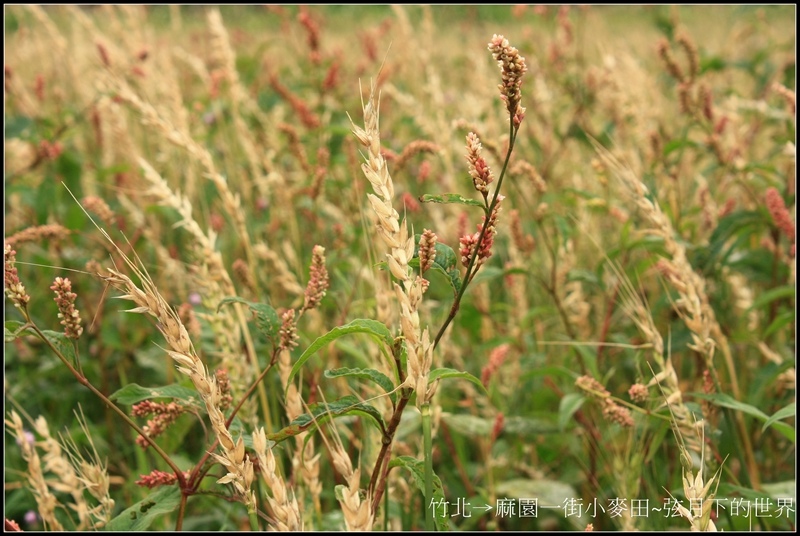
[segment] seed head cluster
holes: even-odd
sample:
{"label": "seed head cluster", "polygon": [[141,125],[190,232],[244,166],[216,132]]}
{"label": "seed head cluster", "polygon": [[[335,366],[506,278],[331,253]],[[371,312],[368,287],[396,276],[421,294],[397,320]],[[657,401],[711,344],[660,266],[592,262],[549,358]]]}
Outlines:
{"label": "seed head cluster", "polygon": [[495,34],[489,43],[488,48],[497,62],[502,74],[502,82],[498,87],[501,93],[501,98],[506,102],[506,106],[510,116],[514,122],[515,126],[519,126],[525,114],[525,108],[520,106],[522,77],[527,70],[525,58],[520,55],[518,50],[509,44],[508,40],[501,35]]}

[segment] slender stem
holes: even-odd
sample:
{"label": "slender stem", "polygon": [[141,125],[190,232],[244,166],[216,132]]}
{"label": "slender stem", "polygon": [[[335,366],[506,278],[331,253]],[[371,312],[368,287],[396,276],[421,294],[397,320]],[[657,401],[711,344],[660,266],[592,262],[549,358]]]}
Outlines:
{"label": "slender stem", "polygon": [[433,472],[432,461],[431,414],[430,403],[426,402],[421,409],[422,415],[424,462],[425,494],[425,523],[426,531],[432,532],[434,530],[433,507]]}
{"label": "slender stem", "polygon": [[[542,237],[551,258],[550,284],[543,284],[543,286],[553,299],[567,333],[570,339],[575,340],[576,336],[565,311],[561,300],[558,295],[557,258],[555,247],[550,241],[544,227],[542,227]],[[587,368],[583,356],[580,352],[575,351],[582,373],[587,375]]]}
{"label": "slender stem", "polygon": [[235,416],[249,397],[260,384],[266,375],[271,369],[275,362],[274,358],[270,363],[261,373],[240,399],[240,400],[234,408],[226,421],[226,428],[229,428]]}
{"label": "slender stem", "polygon": [[249,518],[251,529],[254,532],[259,532],[260,530],[258,523],[258,517],[257,513],[255,509],[253,509],[249,514]]}
{"label": "slender stem", "polygon": [[388,465],[388,459],[393,441],[394,435],[400,423],[403,411],[410,399],[411,393],[410,391],[403,392],[382,439],[382,445],[373,472],[367,493],[372,492],[372,506],[374,515],[383,493],[385,489]]}
{"label": "slender stem", "polygon": [[492,201],[485,210],[485,220],[480,232],[478,239],[470,256],[470,260],[466,270],[463,282],[449,313],[447,318],[434,339],[433,348],[437,347],[445,331],[455,317],[459,309],[461,300],[474,274],[478,269],[474,267],[477,259],[477,251],[487,231],[490,221],[492,212],[496,207],[501,186],[506,174],[511,155],[513,150],[518,129],[514,128],[512,119],[509,123],[510,134],[509,144],[502,170],[492,197]]}
{"label": "slender stem", "polygon": [[[611,321],[620,287],[619,281],[615,286],[611,297],[608,302],[606,313],[602,326],[599,341],[601,343],[605,343],[611,326]],[[599,344],[597,350],[597,355],[596,360],[599,367],[600,358],[605,345],[606,344]]]}
{"label": "slender stem", "polygon": [[[60,351],[28,317],[28,319],[27,328],[31,329],[41,340],[47,344],[78,381],[81,384],[90,390],[115,412],[130,426],[141,436],[146,440],[149,444],[164,460],[174,472],[181,488],[185,487],[186,483],[183,473],[171,459],[168,454],[161,449],[155,441],[151,439],[147,433],[143,430],[121,409],[117,406],[100,391],[91,384],[88,379],[79,372]],[[29,317],[26,312],[25,316]]]}
{"label": "slender stem", "polygon": [[389,508],[389,494],[386,494],[384,500],[384,532],[388,532],[389,530],[389,518],[388,514]]}
{"label": "slender stem", "polygon": [[186,505],[188,498],[188,494],[182,491],[182,493],[179,505],[179,510],[176,523],[175,530],[176,532],[180,532],[182,530],[182,526],[186,511]]}
{"label": "slender stem", "polygon": [[[258,360],[254,344],[247,325],[247,321],[241,304],[236,303],[234,307],[242,332],[247,352],[247,356],[252,362],[255,369],[258,365]],[[266,390],[261,381],[263,377],[263,372],[262,375],[253,385],[258,387],[259,393],[259,399],[266,423],[269,429],[273,429],[271,417],[269,410],[269,404]],[[247,239],[245,243],[248,253],[248,257],[251,261],[250,266],[255,266],[250,255],[249,242]],[[246,400],[253,391],[252,387],[242,399],[242,401]]]}
{"label": "slender stem", "polygon": [[439,427],[442,433],[442,438],[449,451],[452,460],[455,464],[461,478],[464,487],[468,495],[472,496],[476,494],[474,486],[470,480],[469,476],[460,459],[448,427],[444,420],[440,420]]}

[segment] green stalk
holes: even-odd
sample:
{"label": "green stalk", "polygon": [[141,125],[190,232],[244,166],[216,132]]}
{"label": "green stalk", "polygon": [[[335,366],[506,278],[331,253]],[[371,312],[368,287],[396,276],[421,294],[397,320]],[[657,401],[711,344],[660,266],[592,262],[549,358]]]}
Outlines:
{"label": "green stalk", "polygon": [[425,525],[426,531],[434,531],[435,528],[434,524],[432,504],[433,504],[433,470],[432,463],[431,416],[430,403],[426,402],[421,406],[423,434],[424,462],[425,494]]}
{"label": "green stalk", "polygon": [[258,516],[256,511],[257,510],[253,509],[248,512],[251,530],[254,532],[259,532],[260,530],[258,523]]}

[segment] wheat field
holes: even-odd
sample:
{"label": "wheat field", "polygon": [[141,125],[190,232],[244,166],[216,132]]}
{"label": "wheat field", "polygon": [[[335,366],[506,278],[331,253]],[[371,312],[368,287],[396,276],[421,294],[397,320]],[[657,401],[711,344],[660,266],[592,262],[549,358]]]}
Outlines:
{"label": "wheat field", "polygon": [[792,531],[796,528],[795,371],[795,81],[795,6],[59,6],[4,6],[5,530],[560,531],[727,530]]}

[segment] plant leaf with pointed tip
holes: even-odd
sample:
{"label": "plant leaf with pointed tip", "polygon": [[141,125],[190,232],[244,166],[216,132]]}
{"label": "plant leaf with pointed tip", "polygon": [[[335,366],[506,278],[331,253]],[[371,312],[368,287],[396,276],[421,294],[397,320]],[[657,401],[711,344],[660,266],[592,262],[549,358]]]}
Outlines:
{"label": "plant leaf with pointed tip", "polygon": [[47,330],[43,330],[42,332],[47,340],[56,347],[61,354],[73,363],[75,362],[75,349],[73,343],[69,340],[64,333]]}
{"label": "plant leaf with pointed tip", "polygon": [[174,511],[180,504],[181,493],[177,485],[162,487],[125,510],[109,521],[103,529],[107,531],[122,532],[146,531],[155,520]]}
{"label": "plant leaf with pointed tip", "polygon": [[323,375],[327,378],[346,377],[355,377],[372,381],[380,386],[386,393],[390,393],[389,396],[394,405],[396,402],[396,393],[392,392],[395,388],[391,380],[384,374],[374,369],[349,368],[345,367],[325,371]]}
{"label": "plant leaf with pointed tip", "polygon": [[275,433],[266,435],[268,439],[277,443],[304,432],[311,430],[331,417],[336,418],[351,414],[357,414],[370,417],[372,422],[384,434],[386,429],[385,423],[381,414],[377,409],[370,405],[359,401],[355,396],[349,395],[327,404],[323,403],[312,404],[309,408],[311,413],[305,413],[294,419],[290,425]]}
{"label": "plant leaf with pointed tip", "polygon": [[356,319],[345,325],[336,327],[331,330],[326,334],[316,339],[303,353],[294,364],[287,381],[285,390],[291,384],[295,376],[312,356],[323,347],[339,337],[352,333],[364,333],[370,335],[378,341],[382,341],[391,347],[393,343],[393,338],[388,328],[382,323],[374,320],[366,319]]}
{"label": "plant leaf with pointed tip", "polygon": [[[460,272],[458,268],[458,259],[453,249],[446,245],[436,241],[434,261],[430,269],[440,273],[447,278],[456,296],[460,290],[462,284]],[[416,243],[414,257],[409,261],[409,265],[413,268],[419,268],[419,243],[421,235],[417,234],[415,238]]]}
{"label": "plant leaf with pointed tip", "polygon": [[478,200],[466,198],[458,194],[452,193],[447,193],[436,195],[429,194],[425,194],[419,197],[419,200],[424,203],[430,202],[444,204],[458,204],[472,206],[476,206],[484,208],[484,203]]}
{"label": "plant leaf with pointed tip", "polygon": [[772,425],[776,422],[788,418],[796,416],[796,408],[795,404],[789,404],[775,413],[766,420],[762,428],[762,432]]}
{"label": "plant leaf with pointed tip", "polygon": [[[714,393],[710,394],[700,393],[693,393],[692,396],[710,401],[716,405],[739,411],[752,416],[762,421],[766,421],[770,419],[764,412],[749,404],[738,401],[729,395],[722,393]],[[775,420],[770,425],[788,439],[795,443],[795,432],[794,428],[783,422]]]}
{"label": "plant leaf with pointed tip", "polygon": [[[424,461],[408,456],[400,456],[391,460],[389,464],[389,468],[400,467],[404,468],[410,472],[416,486],[424,496],[425,490]],[[442,483],[438,476],[434,473],[433,478],[433,498],[424,498],[425,504],[430,504],[431,500],[443,505],[447,503],[444,498]],[[442,532],[450,530],[447,514],[447,512],[442,511],[442,515],[436,515],[437,511],[435,509],[433,517],[438,531]]]}
{"label": "plant leaf with pointed tip", "polygon": [[282,323],[277,313],[273,307],[264,303],[251,302],[239,297],[226,297],[218,304],[217,311],[224,305],[232,303],[241,303],[246,305],[256,314],[256,325],[260,332],[274,345],[280,341],[280,335],[279,333]]}
{"label": "plant leaf with pointed tip", "polygon": [[585,401],[585,396],[578,393],[570,393],[563,396],[559,404],[558,424],[561,431],[565,430],[568,423],[576,411],[577,412]]}
{"label": "plant leaf with pointed tip", "polygon": [[12,342],[21,335],[24,330],[23,327],[27,325],[23,322],[15,321],[6,321],[4,324],[4,336],[5,342]]}
{"label": "plant leaf with pointed tip", "polygon": [[449,378],[460,378],[465,379],[478,386],[483,393],[488,394],[482,382],[476,377],[470,373],[448,368],[438,368],[431,371],[429,375],[429,383],[438,380]]}
{"label": "plant leaf with pointed tip", "polygon": [[196,390],[183,386],[175,384],[159,387],[143,387],[137,384],[133,383],[125,386],[112,394],[109,398],[124,405],[132,405],[142,401],[157,398],[171,398],[192,406],[202,410],[205,406],[201,402],[201,398]]}

